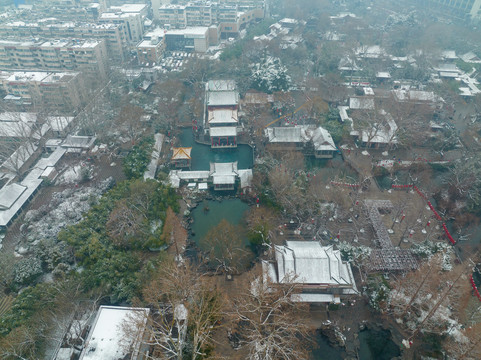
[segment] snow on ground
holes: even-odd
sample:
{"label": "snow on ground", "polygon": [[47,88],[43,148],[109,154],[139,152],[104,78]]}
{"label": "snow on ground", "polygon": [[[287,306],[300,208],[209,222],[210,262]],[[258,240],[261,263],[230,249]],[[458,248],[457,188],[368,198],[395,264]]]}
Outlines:
{"label": "snow on ground", "polygon": [[82,163],[77,165],[68,167],[64,172],[60,174],[56,181],[56,185],[67,184],[71,184],[80,182],[86,179],[83,177],[88,176],[90,179],[93,168],[85,163]]}
{"label": "snow on ground", "polygon": [[47,239],[55,239],[59,231],[65,227],[79,222],[84,214],[112,184],[113,178],[109,178],[94,186],[75,188],[69,188],[62,191],[53,193],[51,201],[37,209],[28,211],[25,216],[25,223],[27,226],[27,242],[31,245],[36,245],[40,240]]}

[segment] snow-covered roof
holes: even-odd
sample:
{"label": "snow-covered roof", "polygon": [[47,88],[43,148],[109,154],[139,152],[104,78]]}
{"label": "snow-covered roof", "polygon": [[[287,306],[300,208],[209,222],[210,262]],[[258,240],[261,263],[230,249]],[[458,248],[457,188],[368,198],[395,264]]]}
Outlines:
{"label": "snow-covered roof", "polygon": [[315,150],[320,151],[332,150],[332,151],[336,150],[334,142],[329,132],[325,129],[321,127],[316,127],[305,125],[290,127],[274,127],[265,129],[265,133],[270,143],[305,143],[312,140]]}
{"label": "snow-covered roof", "polygon": [[252,182],[253,174],[252,169],[246,169],[242,170],[238,170],[238,174],[240,179],[240,186],[241,188],[250,187]]}
{"label": "snow-covered roof", "polygon": [[16,183],[12,183],[3,187],[0,191],[0,210],[4,210],[9,209],[22,194],[27,188],[26,187]]}
{"label": "snow-covered roof", "polygon": [[173,148],[173,151],[172,160],[189,159],[191,159],[191,155],[192,147],[181,147],[177,148]]}
{"label": "snow-covered roof", "polygon": [[80,136],[68,135],[64,142],[63,142],[61,146],[63,147],[70,148],[75,148],[88,149],[92,147],[97,137],[93,136]]}
{"label": "snow-covered roof", "polygon": [[471,63],[481,63],[481,59],[473,52],[471,51],[467,53],[460,56],[460,57],[464,62]]}
{"label": "snow-covered roof", "polygon": [[238,174],[238,169],[237,162],[221,163],[210,162],[210,175],[215,176],[234,175],[234,176]]}
{"label": "snow-covered roof", "polygon": [[64,131],[74,119],[74,117],[72,116],[51,116],[47,117],[47,122],[51,127],[53,131],[60,132]]}
{"label": "snow-covered roof", "polygon": [[457,64],[444,63],[443,64],[439,64],[435,69],[436,71],[441,72],[449,72],[458,73],[460,72],[456,65]]}
{"label": "snow-covered roof", "polygon": [[109,10],[119,11],[125,13],[139,13],[146,10],[147,5],[145,4],[139,4],[134,3],[130,4],[125,4],[118,6],[111,6]]}
{"label": "snow-covered roof", "polygon": [[211,127],[209,131],[211,137],[218,137],[233,136],[237,136],[237,128],[235,127]]}
{"label": "snow-covered roof", "polygon": [[375,105],[374,100],[374,98],[370,97],[351,97],[349,100],[349,107],[352,109],[374,109]]}
{"label": "snow-covered roof", "polygon": [[331,246],[323,247],[318,241],[286,241],[286,245],[283,246],[275,245],[275,257],[277,265],[277,277],[274,281],[280,283],[292,280],[293,276],[296,276],[296,282],[303,284],[319,285],[325,287],[346,287],[355,288],[355,283],[349,263],[342,261],[340,251],[335,249]]}
{"label": "snow-covered roof", "polygon": [[137,359],[138,354],[141,343],[141,339],[144,329],[140,328],[137,333],[124,332],[122,327],[130,321],[141,321],[144,326],[146,325],[147,317],[150,309],[144,308],[135,308],[108,306],[101,306],[86,342],[86,346],[80,356],[80,360],[117,360],[127,358],[128,354],[133,353],[131,359]]}
{"label": "snow-covered roof", "polygon": [[363,89],[364,95],[369,96],[373,96],[375,95],[374,91],[372,87],[363,87]]}
{"label": "snow-covered roof", "polygon": [[182,35],[186,37],[190,37],[201,38],[206,37],[209,29],[208,27],[187,27],[189,28],[181,29],[173,29],[169,30],[166,32],[166,36],[171,35]]}
{"label": "snow-covered roof", "polygon": [[385,50],[378,45],[374,45],[370,46],[362,46],[356,49],[355,52],[357,56],[367,58],[378,58],[382,56],[387,55],[386,54]]}
{"label": "snow-covered roof", "polygon": [[391,78],[391,74],[388,72],[384,72],[380,71],[376,73],[376,77],[379,78],[383,79],[387,79]]}
{"label": "snow-covered roof", "polygon": [[371,129],[363,130],[361,132],[361,140],[366,143],[370,142],[371,144],[378,143],[385,144],[390,143],[394,144],[398,142],[396,134],[398,129],[397,125],[390,113],[387,113],[383,110],[379,111],[380,115],[384,116],[385,124],[373,124],[373,127]]}
{"label": "snow-covered roof", "polygon": [[312,134],[312,140],[314,145],[314,149],[317,151],[333,151],[337,150],[337,149],[331,135],[330,134],[327,130],[321,127],[317,127],[311,134]]}
{"label": "snow-covered roof", "polygon": [[5,210],[0,210],[0,228],[6,227],[12,220],[17,214],[28,200],[39,187],[43,180],[38,178],[36,179],[26,179],[19,185],[27,187],[26,189],[16,200],[11,207]]}
{"label": "snow-covered roof", "polygon": [[[13,183],[14,187],[10,187],[4,190],[7,194],[3,194],[0,190],[0,204],[3,200],[4,209],[0,208],[0,227],[6,227],[27,202],[43,181],[40,177],[54,170],[53,167],[67,151],[66,149],[58,147],[48,158],[41,158],[33,167],[33,168],[22,181],[21,183]],[[15,166],[18,170],[19,163]],[[25,190],[21,192],[21,188],[25,188]],[[20,196],[16,196],[14,196],[20,192]],[[14,202],[10,201],[15,198]],[[5,208],[8,204],[9,208]]]}
{"label": "snow-covered roof", "polygon": [[347,113],[347,110],[350,108],[347,106],[338,106],[339,111],[341,119],[344,123],[347,119],[348,120],[351,122],[352,122],[352,120]]}
{"label": "snow-covered roof", "polygon": [[156,133],[154,136],[155,141],[154,146],[154,150],[158,152],[159,154],[162,150],[163,143],[165,136],[165,135],[160,133]]}
{"label": "snow-covered roof", "polygon": [[234,91],[217,91],[213,92],[208,92],[207,98],[208,97],[207,105],[210,106],[233,106],[238,104],[239,98],[238,93]]}
{"label": "snow-covered roof", "polygon": [[456,78],[460,75],[456,72],[448,72],[440,71],[439,74],[440,77],[449,78]]}
{"label": "snow-covered roof", "polygon": [[37,120],[37,115],[36,113],[26,112],[2,112],[4,113],[0,113],[0,122],[16,122],[20,121],[25,122],[36,122]]}
{"label": "snow-covered roof", "polygon": [[20,121],[12,122],[0,121],[0,137],[23,138],[30,138],[38,140],[46,134],[50,128],[50,126],[46,124],[39,124]]}
{"label": "snow-covered roof", "polygon": [[455,51],[453,50],[446,50],[441,52],[441,58],[448,60],[454,60],[458,58]]}
{"label": "snow-covered roof", "polygon": [[306,132],[307,127],[301,126],[297,126],[295,127],[274,127],[265,129],[265,133],[270,143],[303,143],[309,140],[308,136]]}
{"label": "snow-covered roof", "polygon": [[440,100],[434,93],[434,92],[414,90],[403,90],[399,89],[397,90],[392,90],[393,93],[395,97],[398,101],[415,101],[428,102],[432,102]]}
{"label": "snow-covered roof", "polygon": [[209,124],[229,123],[236,124],[238,121],[238,115],[237,110],[223,109],[218,109],[216,110],[212,110],[208,112],[208,120]]}
{"label": "snow-covered roof", "polygon": [[206,90],[209,91],[213,92],[222,91],[236,91],[236,84],[235,80],[211,80],[207,82],[206,86]]}
{"label": "snow-covered roof", "polygon": [[213,175],[213,184],[216,185],[226,185],[235,184],[235,176],[233,175]]}
{"label": "snow-covered roof", "polygon": [[294,294],[291,299],[295,302],[310,303],[336,303],[334,304],[340,303],[340,297],[332,294],[319,294],[305,293],[302,293],[298,294]]}
{"label": "snow-covered roof", "polygon": [[12,172],[15,173],[23,167],[23,166],[31,157],[37,150],[38,146],[30,142],[26,142],[26,143],[22,145],[6,160],[4,162],[0,167]]}

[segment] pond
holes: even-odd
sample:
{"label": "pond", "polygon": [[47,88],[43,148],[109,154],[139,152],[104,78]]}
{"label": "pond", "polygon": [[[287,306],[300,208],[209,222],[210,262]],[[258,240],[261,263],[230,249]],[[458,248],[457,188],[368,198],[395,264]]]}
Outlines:
{"label": "pond", "polygon": [[[249,205],[239,199],[225,199],[221,201],[206,200],[199,204],[192,212],[192,217],[194,221],[191,228],[194,234],[192,238],[198,246],[203,244],[199,244],[211,228],[216,226],[224,219],[234,225],[241,225],[246,212],[249,208]],[[209,209],[208,211],[204,211],[205,207]]]}
{"label": "pond", "polygon": [[[360,348],[358,354],[358,358],[361,360],[390,360],[395,357],[400,356],[400,349],[392,340],[391,331],[382,329],[378,330],[372,329],[367,329],[359,333]],[[322,335],[320,331],[316,331],[316,347],[311,353],[310,360],[342,360],[346,358],[347,354],[342,348],[331,346],[327,337]]]}
{"label": "pond", "polygon": [[380,330],[368,329],[363,331],[359,332],[360,349],[358,354],[360,360],[390,360],[401,355],[399,347],[393,342],[391,334],[389,330],[379,329]]}
{"label": "pond", "polygon": [[316,331],[316,347],[311,353],[310,360],[342,360],[346,357],[346,353],[340,348],[331,346],[327,337],[322,335],[320,331]]}
{"label": "pond", "polygon": [[192,155],[191,166],[191,171],[205,170],[209,170],[210,166],[210,162],[233,162],[238,161],[238,169],[249,169],[253,167],[253,150],[249,145],[239,144],[237,148],[229,149],[213,149],[208,145],[200,144],[194,141],[191,127],[187,128],[184,128],[179,136],[180,145],[184,147],[192,147],[191,157]]}

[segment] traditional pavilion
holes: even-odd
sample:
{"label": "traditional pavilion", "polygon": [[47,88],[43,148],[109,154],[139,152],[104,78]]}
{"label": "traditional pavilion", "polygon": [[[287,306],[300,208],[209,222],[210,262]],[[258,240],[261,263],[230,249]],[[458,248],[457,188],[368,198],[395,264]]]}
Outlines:
{"label": "traditional pavilion", "polygon": [[292,281],[300,285],[301,293],[294,296],[293,300],[300,302],[315,303],[321,303],[330,302],[339,303],[342,297],[356,295],[358,292],[350,264],[342,260],[340,252],[331,246],[323,246],[317,241],[288,241],[282,246],[274,245],[274,261],[263,261],[264,280],[276,286]]}
{"label": "traditional pavilion", "polygon": [[191,164],[191,153],[192,147],[179,147],[177,148],[173,148],[173,154],[171,160],[171,161],[175,166],[177,168],[190,168]]}

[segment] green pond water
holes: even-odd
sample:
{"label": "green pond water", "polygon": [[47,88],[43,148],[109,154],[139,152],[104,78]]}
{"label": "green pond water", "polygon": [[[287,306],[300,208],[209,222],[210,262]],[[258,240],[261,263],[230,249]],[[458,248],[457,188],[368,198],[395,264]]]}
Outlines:
{"label": "green pond water", "polygon": [[186,147],[192,147],[191,158],[192,156],[191,165],[191,170],[195,171],[204,170],[209,170],[210,166],[210,162],[233,162],[238,161],[238,169],[248,169],[253,167],[253,150],[249,145],[239,144],[237,148],[229,149],[213,149],[208,145],[200,144],[194,141],[191,127],[183,129],[179,137],[181,146]]}
{"label": "green pond water", "polygon": [[400,349],[392,340],[390,331],[386,330],[373,330],[369,329],[359,332],[359,339],[360,343],[359,358],[361,360],[390,360],[395,357],[400,356]]}
{"label": "green pond water", "polygon": [[324,336],[319,332],[317,332],[316,341],[316,348],[312,350],[310,357],[311,360],[343,360],[347,354],[343,350],[337,347],[334,347],[329,344],[328,338]]}
{"label": "green pond water", "polygon": [[[204,201],[197,206],[192,212],[192,216],[194,220],[191,230],[194,234],[192,237],[198,246],[202,248],[202,241],[203,239],[210,229],[216,226],[224,219],[235,225],[242,225],[244,216],[249,207],[250,206],[238,199],[225,199],[221,201]],[[204,211],[205,206],[209,207],[209,211]]]}
{"label": "green pond water", "polygon": [[[392,340],[391,333],[387,330],[376,330],[368,329],[363,331],[359,332],[360,349],[358,355],[360,360],[390,360],[394,357],[400,356],[400,349]],[[330,345],[328,339],[319,332],[316,333],[316,347],[312,350],[310,358],[312,360],[342,360],[346,358],[346,352],[342,349],[338,347],[334,347]]]}

